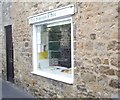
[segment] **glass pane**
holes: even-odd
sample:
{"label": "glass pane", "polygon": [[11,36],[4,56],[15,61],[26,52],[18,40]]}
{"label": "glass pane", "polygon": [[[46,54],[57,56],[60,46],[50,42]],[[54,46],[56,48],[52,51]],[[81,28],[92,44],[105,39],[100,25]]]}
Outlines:
{"label": "glass pane", "polygon": [[48,38],[47,33],[47,29],[46,25],[42,25],[44,26],[41,26],[41,44],[47,44],[47,36]]}
{"label": "glass pane", "polygon": [[61,38],[61,34],[60,27],[59,26],[55,26],[51,28],[49,28],[49,41],[59,41]]}
{"label": "glass pane", "polygon": [[70,68],[71,66],[71,24],[67,24],[65,25],[53,26],[49,28],[49,57],[50,63],[49,61],[50,66],[56,66],[54,65],[58,66]]}
{"label": "glass pane", "polygon": [[46,25],[42,25],[38,27],[38,31],[37,33],[39,34],[37,38],[38,38],[37,42],[38,42],[37,46],[38,54],[37,52],[38,56],[38,64],[39,68],[41,68],[45,69],[46,67],[49,68],[51,66],[57,66],[62,67],[71,68],[71,24],[66,24],[64,25],[53,26],[48,28],[47,29]]}
{"label": "glass pane", "polygon": [[43,69],[47,68],[48,66],[49,68],[49,57],[48,44],[48,34],[47,30],[46,25],[42,25],[44,26],[38,26],[37,30],[38,29],[40,29],[36,31],[39,31],[36,33],[40,34],[36,36],[40,36],[36,38],[38,38],[37,43],[38,43],[37,46],[37,50],[38,54],[37,52],[38,56],[38,68]]}

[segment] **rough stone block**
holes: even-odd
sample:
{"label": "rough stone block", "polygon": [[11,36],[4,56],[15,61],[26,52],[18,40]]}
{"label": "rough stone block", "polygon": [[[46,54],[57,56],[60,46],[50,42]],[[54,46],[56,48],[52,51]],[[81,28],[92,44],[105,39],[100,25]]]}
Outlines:
{"label": "rough stone block", "polygon": [[82,78],[85,82],[92,82],[96,81],[96,76],[92,73],[86,72],[88,73],[83,73],[81,74]]}
{"label": "rough stone block", "polygon": [[111,34],[111,38],[114,39],[118,39],[119,38],[118,35],[119,37],[118,33],[119,32],[114,32]]}
{"label": "rough stone block", "polygon": [[111,67],[102,65],[100,66],[99,67],[99,72],[102,73],[103,73]]}
{"label": "rough stone block", "polygon": [[111,65],[118,67],[117,68],[120,67],[120,66],[118,66],[118,58],[116,57],[112,57],[110,60]]}
{"label": "rough stone block", "polygon": [[97,80],[100,85],[107,86],[109,81],[109,78],[105,75],[99,75],[101,76],[97,77]]}
{"label": "rough stone block", "polygon": [[109,84],[109,86],[113,87],[114,88],[120,88],[120,82],[116,79],[112,79]]}
{"label": "rough stone block", "polygon": [[96,38],[96,34],[90,34],[90,38],[93,40],[97,39]]}
{"label": "rough stone block", "polygon": [[112,41],[108,43],[107,50],[113,50],[113,51],[117,50],[118,46],[117,48],[118,44],[117,41]]}
{"label": "rough stone block", "polygon": [[109,65],[109,59],[104,59],[103,64],[108,65]]}
{"label": "rough stone block", "polygon": [[80,50],[83,49],[83,42],[76,42],[76,48],[78,49],[79,47]]}
{"label": "rough stone block", "polygon": [[97,57],[98,58],[93,58],[92,60],[93,64],[97,65],[101,64],[101,59]]}
{"label": "rough stone block", "polygon": [[88,50],[89,51],[93,50],[93,42],[89,41],[85,41],[84,46],[84,50]]}
{"label": "rough stone block", "polygon": [[109,70],[104,71],[104,74],[109,75],[115,75],[115,71],[113,69],[109,69]]}

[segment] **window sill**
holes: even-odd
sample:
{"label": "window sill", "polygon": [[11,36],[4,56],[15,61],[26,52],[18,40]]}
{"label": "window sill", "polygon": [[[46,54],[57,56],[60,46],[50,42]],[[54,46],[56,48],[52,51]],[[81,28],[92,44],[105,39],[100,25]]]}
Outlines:
{"label": "window sill", "polygon": [[71,74],[71,77],[67,77],[63,76],[60,74],[51,73],[47,72],[40,70],[42,71],[38,70],[35,70],[37,71],[30,72],[33,74],[42,76],[48,78],[52,79],[66,83],[71,84],[73,84],[73,79]]}

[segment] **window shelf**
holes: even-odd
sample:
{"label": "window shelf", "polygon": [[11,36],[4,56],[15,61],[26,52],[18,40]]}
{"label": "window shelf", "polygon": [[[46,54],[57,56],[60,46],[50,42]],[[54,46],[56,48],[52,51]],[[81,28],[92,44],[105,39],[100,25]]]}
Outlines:
{"label": "window shelf", "polygon": [[36,70],[30,73],[37,75],[38,75],[52,79],[63,82],[70,84],[73,84],[73,80],[71,74],[70,75],[60,72],[62,73],[59,72],[58,74],[58,71],[49,71],[45,69],[46,70]]}

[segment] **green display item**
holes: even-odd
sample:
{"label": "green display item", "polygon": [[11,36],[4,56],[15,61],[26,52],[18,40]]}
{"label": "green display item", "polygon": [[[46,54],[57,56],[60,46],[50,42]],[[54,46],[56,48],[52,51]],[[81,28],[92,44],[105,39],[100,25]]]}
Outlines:
{"label": "green display item", "polygon": [[60,52],[50,52],[51,57],[49,58],[60,58],[61,55]]}
{"label": "green display item", "polygon": [[61,38],[61,33],[49,33],[49,41],[59,41]]}
{"label": "green display item", "polygon": [[60,46],[60,42],[50,42],[49,45],[49,50],[59,50]]}
{"label": "green display item", "polygon": [[51,27],[51,30],[49,32],[49,41],[59,41],[61,39],[61,35],[60,26],[55,26]]}

